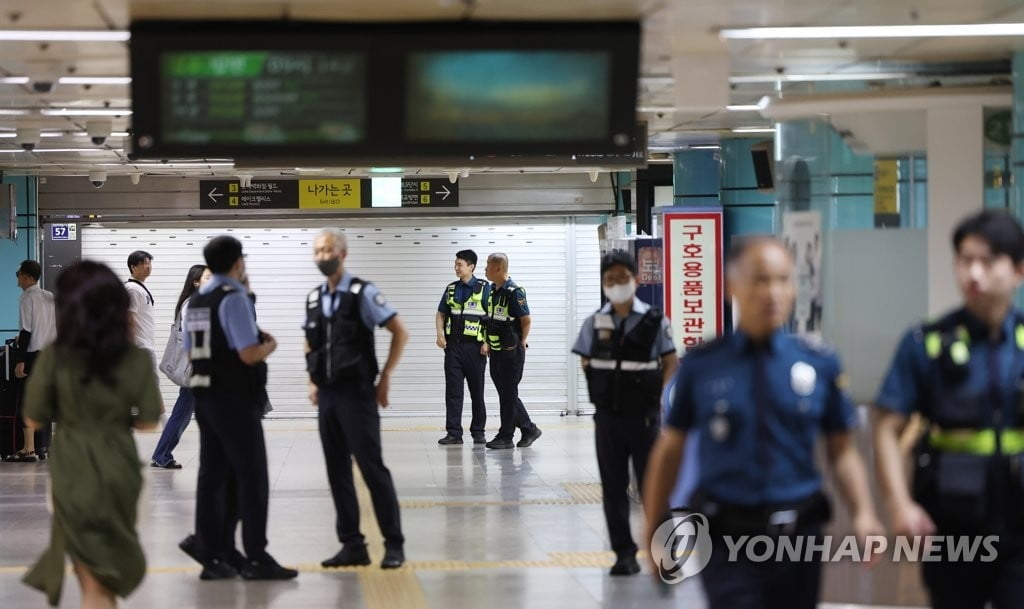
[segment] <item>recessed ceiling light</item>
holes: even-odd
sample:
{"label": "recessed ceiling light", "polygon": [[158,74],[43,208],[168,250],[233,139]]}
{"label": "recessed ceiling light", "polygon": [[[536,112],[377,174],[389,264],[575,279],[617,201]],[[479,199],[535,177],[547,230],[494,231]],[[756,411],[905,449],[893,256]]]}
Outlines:
{"label": "recessed ceiling light", "polygon": [[29,114],[30,111],[26,109],[0,109],[0,116],[21,116]]}
{"label": "recessed ceiling light", "polygon": [[44,109],[40,110],[41,114],[47,116],[125,116],[133,114],[131,109],[109,109],[67,108],[62,108],[58,109]]}
{"label": "recessed ceiling light", "polygon": [[125,42],[130,40],[130,32],[123,30],[25,30],[7,29],[0,31],[0,41],[24,41],[47,42]]}
{"label": "recessed ceiling light", "polygon": [[757,111],[762,109],[760,105],[756,104],[742,104],[740,105],[727,105],[726,110],[734,112],[753,111]]}
{"label": "recessed ceiling light", "polygon": [[863,38],[909,38],[932,37],[985,37],[1024,36],[1024,23],[991,23],[985,24],[904,25],[797,27],[761,27],[721,29],[718,36],[723,39],[840,39]]}
{"label": "recessed ceiling light", "polygon": [[30,83],[30,78],[26,76],[8,76],[6,77],[0,77],[0,84],[22,85]]}
{"label": "recessed ceiling light", "polygon": [[774,133],[776,128],[768,127],[741,127],[739,128],[735,128],[731,130],[734,133]]}
{"label": "recessed ceiling light", "polygon": [[64,85],[119,85],[130,84],[132,80],[131,77],[123,76],[67,76],[58,78],[58,83]]}

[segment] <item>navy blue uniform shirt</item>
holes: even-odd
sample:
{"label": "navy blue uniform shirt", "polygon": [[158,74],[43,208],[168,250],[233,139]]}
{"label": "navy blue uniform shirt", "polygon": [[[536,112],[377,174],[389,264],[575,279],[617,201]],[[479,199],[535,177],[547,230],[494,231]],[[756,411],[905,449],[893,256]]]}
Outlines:
{"label": "navy blue uniform shirt", "polygon": [[665,424],[684,432],[697,432],[699,439],[699,487],[720,502],[751,506],[802,500],[820,489],[822,481],[813,461],[819,430],[827,434],[848,431],[856,425],[856,410],[844,388],[839,358],[830,349],[805,338],[777,331],[765,345],[755,345],[741,332],[711,342],[682,358],[675,379],[675,390]]}
{"label": "navy blue uniform shirt", "polygon": [[[966,378],[956,386],[956,391],[969,395],[986,396],[988,403],[999,403],[1003,426],[1015,427],[1023,424],[1018,416],[1016,391],[1024,376],[1024,352],[1017,342],[1017,327],[1022,323],[1019,311],[1011,310],[1002,324],[1001,336],[995,341],[991,340],[988,327],[961,308],[944,317],[939,325],[955,328],[962,325],[968,332],[969,357]],[[900,342],[875,402],[878,407],[906,415],[919,411],[924,412],[928,405],[928,389],[944,387],[938,361],[928,357],[925,346],[925,326],[919,325],[906,333]],[[996,408],[991,408],[988,414],[989,426]]]}
{"label": "navy blue uniform shirt", "polygon": [[494,283],[489,283],[489,292],[491,296],[499,290],[508,290],[514,294],[509,300],[509,309],[508,314],[516,319],[530,315],[530,312],[525,293],[525,289],[518,285],[509,277],[500,288]]}
{"label": "navy blue uniform shirt", "polygon": [[[484,285],[482,298],[485,312],[489,302],[490,283],[479,279],[472,275],[468,282],[457,281],[455,289],[455,300],[459,303],[463,303],[467,301],[474,292],[477,281],[483,281]],[[448,290],[446,285],[437,310],[447,316],[450,312],[450,308],[447,302]]]}
{"label": "navy blue uniform shirt", "polygon": [[[366,327],[372,331],[378,326],[384,327],[397,313],[388,303],[377,287],[371,283],[365,283],[359,293],[361,300],[359,307],[360,317]],[[330,293],[326,282],[320,286],[323,316],[331,317],[340,305],[340,295],[350,290],[354,276],[350,272],[344,271],[335,293]]]}

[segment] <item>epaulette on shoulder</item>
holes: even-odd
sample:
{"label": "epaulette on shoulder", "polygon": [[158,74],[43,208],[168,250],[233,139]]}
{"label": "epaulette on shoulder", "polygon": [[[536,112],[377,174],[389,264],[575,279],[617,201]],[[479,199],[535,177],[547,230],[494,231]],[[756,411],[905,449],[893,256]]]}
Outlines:
{"label": "epaulette on shoulder", "polygon": [[835,353],[834,347],[819,334],[798,334],[794,336],[799,344],[810,351],[823,355],[830,355]]}

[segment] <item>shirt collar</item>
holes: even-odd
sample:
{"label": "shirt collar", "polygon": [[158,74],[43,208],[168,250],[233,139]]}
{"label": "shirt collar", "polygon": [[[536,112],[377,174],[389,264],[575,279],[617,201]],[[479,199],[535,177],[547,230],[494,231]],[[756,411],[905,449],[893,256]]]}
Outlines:
{"label": "shirt collar", "polygon": [[234,288],[244,294],[248,294],[246,288],[237,280],[227,275],[219,274],[214,274],[210,282],[200,288],[199,293],[204,294],[210,293],[217,287],[224,285],[228,285]]}
{"label": "shirt collar", "polygon": [[458,281],[467,287],[471,287],[474,286],[477,281],[475,275],[471,275],[471,276],[468,281],[463,281],[460,279]]}
{"label": "shirt collar", "polygon": [[24,289],[23,292],[27,293],[28,292],[41,289],[38,283],[38,282]]}
{"label": "shirt collar", "polygon": [[[960,317],[971,338],[981,341],[989,341],[990,331],[987,325],[972,314],[966,308],[962,308]],[[998,342],[1003,342],[1015,335],[1015,328],[1018,317],[1018,311],[1012,306],[1001,324],[1001,335]]]}
{"label": "shirt collar", "polygon": [[[354,276],[347,270],[343,272],[335,292],[342,291],[347,291],[350,287]],[[327,294],[329,290],[328,284],[325,280],[321,287],[321,291],[323,294]]]}
{"label": "shirt collar", "polygon": [[768,341],[763,344],[754,343],[746,333],[737,329],[732,336],[732,341],[739,351],[744,352],[757,350],[759,348],[766,348],[769,353],[774,353],[778,351],[782,338],[786,332],[780,328],[774,331],[769,337]]}
{"label": "shirt collar", "polygon": [[[643,315],[647,313],[651,306],[634,295],[631,314]],[[614,313],[611,301],[607,301],[602,307],[600,311],[602,313]]]}

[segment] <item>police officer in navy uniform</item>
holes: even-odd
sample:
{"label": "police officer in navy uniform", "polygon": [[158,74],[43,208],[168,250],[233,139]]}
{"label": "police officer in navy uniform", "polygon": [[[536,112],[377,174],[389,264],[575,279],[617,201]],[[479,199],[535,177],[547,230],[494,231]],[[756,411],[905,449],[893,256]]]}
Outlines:
{"label": "police officer in navy uniform", "polygon": [[[246,269],[241,242],[229,236],[218,236],[204,247],[204,258],[214,277],[192,297],[185,321],[185,342],[193,367],[190,385],[196,400],[195,411],[200,433],[200,459],[196,499],[196,540],[189,550],[204,566],[200,579],[224,579],[239,573],[244,579],[289,579],[297,576],[297,571],[280,566],[265,550],[269,486],[266,450],[261,420],[265,399],[266,376],[260,367],[277,346],[273,337],[256,329],[254,309],[240,280]],[[235,521],[227,487],[236,484],[237,509],[241,522],[245,556],[243,561],[231,548],[230,537],[224,531],[233,531]]]}
{"label": "police officer in navy uniform", "polygon": [[838,357],[824,345],[783,332],[795,300],[794,262],[785,245],[771,237],[735,238],[728,265],[728,287],[740,310],[736,332],[690,351],[679,364],[665,426],[652,453],[644,489],[644,503],[648,529],[646,539],[651,541],[669,509],[668,499],[676,481],[689,432],[699,435],[699,479],[690,507],[706,516],[712,543],[710,561],[701,573],[710,609],[764,608],[809,609],[817,606],[822,560],[820,553],[809,560],[751,561],[742,549],[732,562],[724,536],[819,536],[830,511],[814,461],[817,437],[823,432],[829,461],[844,497],[850,505],[855,532],[862,538],[881,532],[869,492],[865,466],[855,446],[852,430],[857,420],[853,404],[845,392]]}
{"label": "police officer in navy uniform", "polygon": [[487,279],[491,281],[486,323],[486,333],[490,364],[490,374],[498,394],[500,406],[500,427],[498,433],[485,447],[492,449],[512,449],[515,428],[521,429],[521,437],[516,446],[521,448],[530,447],[543,433],[531,420],[518,394],[518,386],[522,378],[529,332],[531,327],[531,318],[524,288],[515,283],[508,275],[508,256],[502,253],[494,253],[488,256],[485,272]]}
{"label": "police officer in navy uniform", "polygon": [[[922,562],[922,574],[934,608],[980,609],[992,602],[997,609],[1021,606],[1024,601],[1024,412],[1024,317],[1014,306],[1014,296],[1024,277],[1024,232],[1015,218],[1005,211],[987,210],[964,219],[953,234],[954,268],[964,304],[940,318],[911,329],[901,340],[876,400],[875,433],[876,466],[895,534],[981,537],[999,535],[995,561],[955,561],[943,552],[942,560]],[[912,414],[923,415],[926,429],[913,451],[913,482],[909,485],[905,474],[906,452],[900,448],[900,435]]]}
{"label": "police officer in navy uniform", "polygon": [[[308,294],[305,327],[310,401],[318,407],[320,433],[332,495],[337,513],[336,530],[342,548],[336,555],[323,561],[323,567],[362,566],[371,562],[360,527],[359,509],[353,480],[352,457],[356,460],[369,491],[377,520],[384,538],[384,556],[380,566],[384,569],[396,569],[404,563],[404,544],[397,496],[390,472],[383,462],[378,406],[387,408],[390,382],[408,339],[407,329],[375,285],[352,275],[343,268],[348,246],[344,233],[335,229],[324,229],[314,239],[314,260],[327,281]],[[374,331],[379,326],[388,329],[392,334],[388,357],[378,376]]]}
{"label": "police officer in navy uniform", "polygon": [[610,301],[584,321],[572,351],[581,357],[587,380],[590,400],[597,408],[594,416],[597,458],[602,488],[603,508],[612,548],[617,558],[610,575],[633,575],[640,571],[636,558],[637,546],[630,531],[629,466],[631,461],[638,484],[643,480],[650,450],[658,434],[660,418],[660,399],[663,385],[673,374],[678,362],[668,323],[661,311],[636,298],[636,268],[632,257],[622,252],[614,252],[603,257],[600,268],[603,293]]}
{"label": "police officer in navy uniform", "polygon": [[436,344],[445,351],[444,365],[446,385],[446,435],[437,442],[442,445],[463,444],[462,414],[465,384],[468,384],[472,403],[471,435],[475,444],[485,443],[486,411],[484,397],[484,378],[487,356],[487,345],[485,341],[484,320],[489,305],[490,285],[473,275],[478,259],[475,252],[467,249],[457,252],[454,267],[458,280],[449,284],[442,295],[435,318]]}

